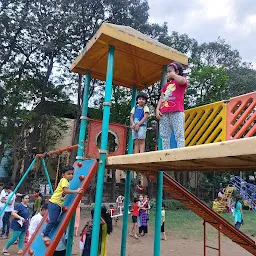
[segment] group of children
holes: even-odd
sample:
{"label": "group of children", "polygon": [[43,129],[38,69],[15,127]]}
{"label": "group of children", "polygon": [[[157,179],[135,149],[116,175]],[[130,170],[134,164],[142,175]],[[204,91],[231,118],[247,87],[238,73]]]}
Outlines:
{"label": "group of children", "polygon": [[[139,199],[135,198],[133,207],[132,212],[132,219],[133,225],[130,233],[128,234],[133,237],[137,239],[142,236],[146,235],[148,232],[148,228],[149,212],[150,206],[149,201],[147,196],[139,195]],[[163,240],[166,240],[166,235],[164,226],[165,220],[165,206],[163,203],[162,207],[161,216],[162,214],[161,223],[161,232],[163,235]]]}

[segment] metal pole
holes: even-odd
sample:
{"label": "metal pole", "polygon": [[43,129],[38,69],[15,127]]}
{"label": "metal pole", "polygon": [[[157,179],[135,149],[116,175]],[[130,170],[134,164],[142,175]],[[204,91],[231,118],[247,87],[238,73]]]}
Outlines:
{"label": "metal pole", "polygon": [[[155,227],[154,244],[154,256],[160,256],[161,254],[160,244],[161,240],[161,217],[162,205],[163,185],[163,171],[159,171],[157,175],[157,188],[156,207]],[[166,81],[166,79],[167,67],[168,66],[164,65],[162,71],[161,86],[162,88]],[[162,150],[162,140],[160,136],[158,136],[158,150]]]}
{"label": "metal pole", "polygon": [[[87,127],[87,123],[86,119],[88,111],[89,89],[91,79],[91,75],[89,71],[87,71],[86,74],[84,86],[83,98],[82,107],[81,119],[79,135],[78,147],[77,156],[76,158],[78,162],[82,162],[84,155],[84,144],[86,131]],[[68,234],[67,244],[66,249],[66,256],[72,256],[72,249],[74,238],[75,215],[75,212],[69,223]]]}
{"label": "metal pole", "polygon": [[50,179],[48,171],[45,160],[46,159],[42,158],[42,162],[46,177],[49,185],[51,194],[53,194],[53,189]]}
{"label": "metal pole", "polygon": [[204,220],[203,224],[204,228],[204,256],[206,256],[206,223]]}
{"label": "metal pole", "polygon": [[88,70],[86,73],[86,74],[84,86],[83,97],[82,108],[80,128],[78,144],[78,150],[76,159],[81,161],[83,159],[81,159],[84,155],[84,148],[85,136],[87,128],[87,120],[86,120],[88,112],[89,91],[89,90],[91,79],[91,74]]}
{"label": "metal pole", "polygon": [[220,226],[218,229],[218,255],[221,256],[221,239]]}
{"label": "metal pole", "polygon": [[3,214],[7,206],[10,202],[11,201],[14,194],[16,194],[17,191],[30,171],[37,160],[37,158],[34,158],[34,159],[26,171],[17,185],[14,190],[11,194],[11,195],[7,200],[4,206],[1,210],[0,213],[0,217]]}
{"label": "metal pole", "polygon": [[93,224],[92,236],[91,249],[91,256],[97,256],[98,254],[99,233],[100,229],[101,206],[102,202],[102,197],[104,182],[104,175],[107,155],[108,135],[109,128],[110,110],[112,91],[112,86],[114,66],[114,54],[115,48],[110,45],[108,54],[107,75],[106,82],[105,95],[102,128],[101,144],[100,155],[98,173],[97,179],[96,194],[94,211]]}
{"label": "metal pole", "polygon": [[[131,170],[130,170],[126,172],[125,192],[124,207],[123,219],[122,234],[122,238],[120,255],[123,256],[127,255],[126,254],[126,242],[127,238],[128,222],[128,215],[130,199],[131,179]],[[129,133],[128,150],[128,154],[132,154],[133,152],[133,144],[134,142],[132,136],[132,129],[129,129]],[[135,106],[136,102],[136,95],[137,91],[135,85],[132,90],[132,95],[131,108],[133,108]]]}

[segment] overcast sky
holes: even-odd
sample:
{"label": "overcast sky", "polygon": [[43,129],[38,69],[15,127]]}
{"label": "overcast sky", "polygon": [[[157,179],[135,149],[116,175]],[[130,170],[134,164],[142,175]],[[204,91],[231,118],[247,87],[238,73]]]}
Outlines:
{"label": "overcast sky", "polygon": [[252,62],[256,69],[256,0],[148,0],[150,11],[150,21],[162,24],[164,21],[168,22],[169,32],[174,31],[181,33],[186,33],[190,37],[194,38],[201,43],[204,42],[215,41],[219,36],[232,46],[232,48],[238,50],[245,61]]}

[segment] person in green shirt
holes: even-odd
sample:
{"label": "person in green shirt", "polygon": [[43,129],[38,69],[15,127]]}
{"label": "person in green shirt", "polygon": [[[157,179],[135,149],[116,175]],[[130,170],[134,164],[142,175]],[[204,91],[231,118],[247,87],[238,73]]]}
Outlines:
{"label": "person in green shirt", "polygon": [[240,228],[243,223],[243,216],[242,203],[239,201],[241,201],[241,197],[239,196],[237,196],[235,200],[234,208],[233,213],[234,220],[235,226],[237,229],[241,229]]}

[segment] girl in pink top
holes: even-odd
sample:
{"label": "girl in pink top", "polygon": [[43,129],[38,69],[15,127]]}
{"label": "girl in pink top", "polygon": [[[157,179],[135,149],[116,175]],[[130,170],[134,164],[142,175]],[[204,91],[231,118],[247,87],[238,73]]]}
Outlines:
{"label": "girl in pink top", "polygon": [[161,91],[161,96],[158,103],[156,111],[156,117],[160,120],[159,125],[159,130],[162,141],[163,149],[170,149],[170,136],[173,130],[178,148],[185,146],[184,129],[184,96],[186,89],[188,85],[186,78],[183,77],[183,68],[181,64],[177,62],[175,62],[168,65],[167,70],[167,83],[163,87]]}

